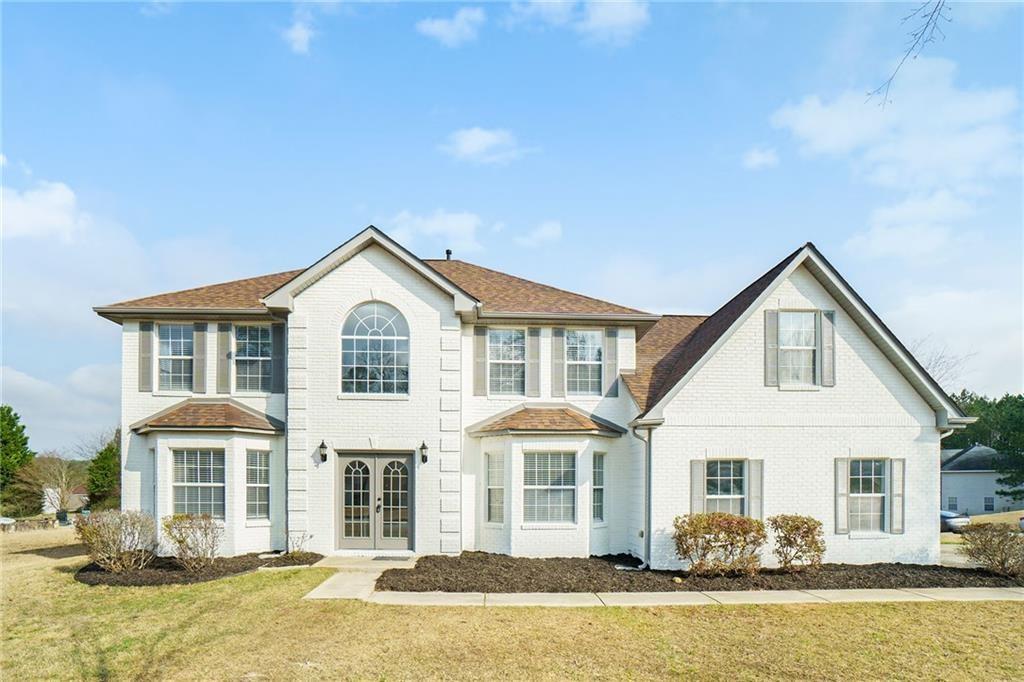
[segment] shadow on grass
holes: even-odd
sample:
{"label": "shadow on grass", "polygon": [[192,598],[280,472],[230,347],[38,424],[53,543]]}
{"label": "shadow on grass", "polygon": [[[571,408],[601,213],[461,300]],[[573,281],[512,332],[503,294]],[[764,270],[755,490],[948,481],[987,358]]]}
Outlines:
{"label": "shadow on grass", "polygon": [[54,547],[35,548],[14,552],[11,554],[24,555],[34,555],[51,559],[63,559],[84,556],[88,553],[85,544],[77,543],[79,544],[52,546]]}

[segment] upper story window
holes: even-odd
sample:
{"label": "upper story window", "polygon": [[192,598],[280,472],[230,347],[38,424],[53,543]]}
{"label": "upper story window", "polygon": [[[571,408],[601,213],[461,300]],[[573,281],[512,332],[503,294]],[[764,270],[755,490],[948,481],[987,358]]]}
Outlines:
{"label": "upper story window", "polygon": [[525,395],[526,355],[526,332],[522,329],[488,329],[488,364],[489,390],[490,394],[511,395]]}
{"label": "upper story window", "polygon": [[379,302],[370,302],[358,306],[346,319],[342,329],[342,394],[409,394],[409,329],[405,319],[398,310],[387,304]]}
{"label": "upper story window", "polygon": [[235,327],[235,382],[236,392],[271,392],[272,365],[271,327],[264,325],[240,325]]}
{"label": "upper story window", "polygon": [[778,380],[780,385],[814,385],[816,381],[816,354],[817,350],[816,327],[816,313],[812,311],[780,311],[778,315],[779,353],[778,369],[779,375]]}
{"label": "upper story window", "polygon": [[167,324],[158,325],[159,345],[158,364],[159,372],[159,389],[173,391],[191,391],[193,386],[193,325]]}
{"label": "upper story window", "polygon": [[602,395],[602,369],[603,335],[600,330],[567,330],[565,343],[567,390],[568,394],[585,395]]}

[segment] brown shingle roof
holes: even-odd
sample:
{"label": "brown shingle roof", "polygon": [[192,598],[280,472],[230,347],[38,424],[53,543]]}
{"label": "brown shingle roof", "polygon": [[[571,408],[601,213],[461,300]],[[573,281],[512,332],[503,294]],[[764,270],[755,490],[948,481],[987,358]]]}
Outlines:
{"label": "brown shingle roof", "polygon": [[636,352],[636,373],[622,373],[622,379],[633,396],[642,413],[648,408],[649,398],[655,394],[671,373],[675,364],[681,356],[687,339],[707,317],[694,315],[669,315],[663,317],[637,341]]}
{"label": "brown shingle roof", "polygon": [[497,416],[469,429],[472,434],[492,434],[506,432],[534,432],[567,433],[596,432],[618,436],[625,432],[621,427],[571,407],[552,406],[548,407],[524,406]]}
{"label": "brown shingle roof", "polygon": [[644,311],[626,307],[531,281],[462,261],[428,259],[423,262],[481,302],[484,312],[615,315],[645,315]]}
{"label": "brown shingle roof", "polygon": [[178,291],[165,293],[117,303],[104,307],[114,309],[152,308],[185,309],[224,309],[239,310],[250,309],[261,312],[267,310],[260,302],[261,298],[275,290],[302,272],[303,270],[288,271]]}
{"label": "brown shingle roof", "polygon": [[280,432],[284,430],[284,425],[281,421],[246,406],[231,399],[211,399],[189,398],[132,425],[131,429],[141,433],[146,431],[184,429],[192,430],[201,429],[217,430],[234,429],[273,432]]}
{"label": "brown shingle roof", "polygon": [[[636,393],[627,379],[627,383],[643,415],[660,401],[711,348],[715,343],[750,306],[807,245],[797,249],[760,277],[684,336],[674,345],[667,349],[667,355],[658,361],[653,340],[651,352],[646,361],[654,366],[641,367],[640,346],[643,340],[638,344],[637,375],[642,375],[645,370],[658,375],[657,381],[648,381],[645,392],[642,382],[637,384]],[[665,348],[670,343],[666,341],[662,344]]]}

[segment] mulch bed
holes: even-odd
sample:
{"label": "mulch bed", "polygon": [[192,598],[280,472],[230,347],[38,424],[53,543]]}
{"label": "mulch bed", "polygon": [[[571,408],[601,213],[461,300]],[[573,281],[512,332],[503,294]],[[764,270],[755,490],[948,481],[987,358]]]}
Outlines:
{"label": "mulch bed", "polygon": [[90,563],[78,570],[74,576],[77,581],[90,585],[127,586],[148,586],[199,583],[249,572],[265,566],[293,566],[308,565],[320,560],[322,555],[310,552],[298,552],[261,560],[257,553],[231,557],[217,558],[212,565],[195,573],[188,572],[172,557],[157,557],[144,569],[119,573],[111,573],[94,563]]}
{"label": "mulch bed", "polygon": [[[817,572],[786,573],[775,569],[764,569],[755,576],[698,577],[672,571],[627,571],[616,569],[616,565],[637,566],[638,562],[633,556],[623,555],[583,558],[555,558],[547,559],[519,558],[480,552],[465,552],[457,556],[425,556],[411,569],[389,569],[382,574],[376,584],[377,590],[422,592],[431,591],[507,593],[522,592],[639,592],[840,589],[863,588],[886,589],[946,587],[1009,587],[1019,585],[1015,581],[978,569],[909,564],[826,564]],[[672,582],[675,577],[683,578],[682,583]]]}

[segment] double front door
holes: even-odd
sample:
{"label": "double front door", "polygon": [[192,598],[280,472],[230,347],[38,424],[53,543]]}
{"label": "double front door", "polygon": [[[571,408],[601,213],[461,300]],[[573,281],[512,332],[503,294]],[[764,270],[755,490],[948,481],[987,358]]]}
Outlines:
{"label": "double front door", "polygon": [[344,454],[339,457],[338,480],[339,520],[338,547],[344,549],[412,549],[412,454]]}

